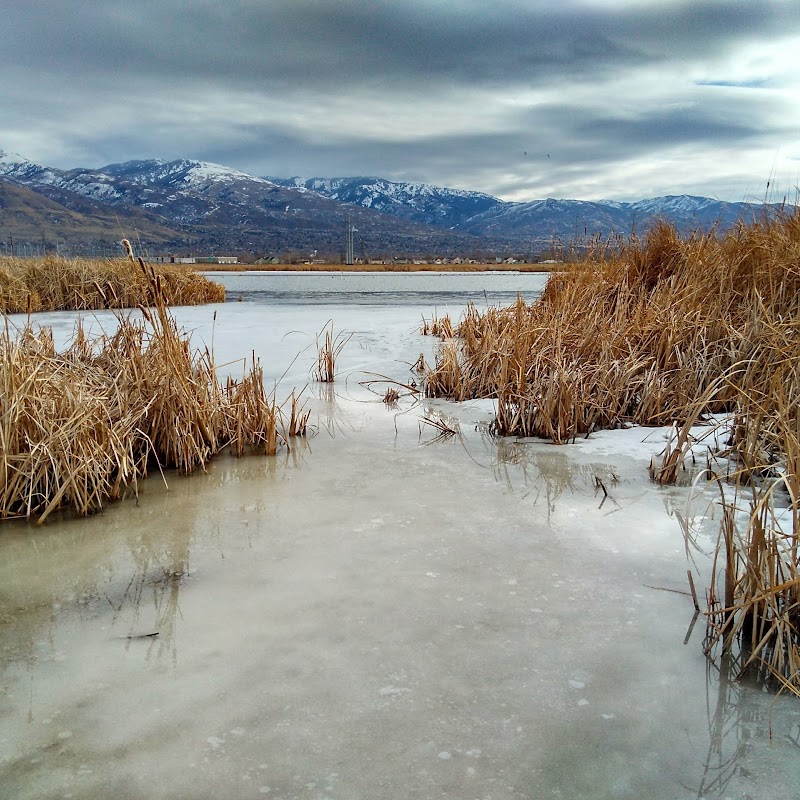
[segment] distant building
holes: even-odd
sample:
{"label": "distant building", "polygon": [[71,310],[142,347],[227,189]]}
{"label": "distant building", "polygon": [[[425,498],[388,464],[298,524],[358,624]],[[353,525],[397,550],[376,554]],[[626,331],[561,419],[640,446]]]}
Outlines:
{"label": "distant building", "polygon": [[151,263],[193,264],[238,264],[238,257],[234,256],[203,256],[193,257],[163,256],[152,256],[147,259]]}
{"label": "distant building", "polygon": [[203,256],[196,258],[196,263],[213,264],[238,264],[238,257],[232,256]]}

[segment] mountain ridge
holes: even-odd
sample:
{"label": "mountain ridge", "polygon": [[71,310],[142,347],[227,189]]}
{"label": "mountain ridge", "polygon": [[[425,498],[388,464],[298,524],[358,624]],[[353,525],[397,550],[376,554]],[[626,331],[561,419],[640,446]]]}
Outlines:
{"label": "mountain ridge", "polygon": [[[116,215],[122,226],[129,222],[161,248],[219,248],[259,254],[296,250],[340,254],[348,225],[354,226],[357,253],[365,258],[393,254],[417,255],[520,254],[546,249],[553,241],[578,243],[590,237],[640,233],[656,216],[674,223],[681,232],[715,226],[724,229],[775,208],[765,204],[725,202],[686,194],[648,198],[636,201],[590,201],[549,198],[527,201],[505,201],[485,193],[416,182],[393,181],[375,176],[320,178],[254,176],[224,165],[191,159],[150,159],[108,164],[97,169],[81,168],[67,170],[36,164],[21,156],[0,150],[0,180],[37,193],[69,210],[94,219]],[[0,207],[0,239],[15,226],[13,218]]]}

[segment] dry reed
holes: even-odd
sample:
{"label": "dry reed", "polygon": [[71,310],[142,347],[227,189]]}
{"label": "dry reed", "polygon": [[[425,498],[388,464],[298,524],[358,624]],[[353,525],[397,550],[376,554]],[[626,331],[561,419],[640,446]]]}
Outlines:
{"label": "dry reed", "polygon": [[797,313],[764,317],[758,339],[759,345],[748,358],[730,369],[724,379],[736,394],[732,450],[737,468],[731,476],[737,488],[732,499],[723,490],[719,541],[708,594],[707,651],[732,651],[737,647],[740,672],[750,669],[765,672],[782,686],[800,696],[800,476],[800,321]]}
{"label": "dry reed", "polygon": [[[453,332],[458,336],[440,347],[436,364],[427,375],[427,393],[459,400],[477,397],[498,398],[497,432],[542,437],[563,443],[598,428],[612,428],[625,423],[664,424],[709,411],[734,410],[736,393],[728,381],[718,381],[733,365],[747,360],[763,346],[764,318],[797,313],[800,284],[800,213],[778,220],[737,227],[724,237],[696,234],[682,241],[670,225],[658,223],[643,242],[630,242],[616,257],[586,262],[552,276],[540,300],[529,306],[521,300],[507,308],[490,308],[482,313],[470,306]],[[703,397],[703,408],[694,406]]]}
{"label": "dry reed", "polygon": [[421,333],[424,335],[430,335],[438,337],[443,340],[454,337],[454,328],[448,314],[440,318],[435,312],[430,321],[423,316],[422,320]]}
{"label": "dry reed", "polygon": [[[631,423],[675,426],[671,444],[660,464],[653,464],[653,477],[661,483],[673,483],[692,443],[689,428],[709,413],[726,412],[734,417],[731,452],[737,460],[736,479],[751,492],[743,523],[736,502],[723,498],[724,509],[720,543],[709,593],[707,648],[741,646],[744,667],[758,663],[795,692],[800,690],[800,567],[798,541],[800,438],[800,211],[793,209],[776,218],[741,224],[724,235],[696,233],[682,240],[668,223],[657,223],[644,240],[625,243],[618,252],[569,267],[550,277],[542,297],[534,304],[489,309],[482,313],[470,306],[455,330],[456,338],[443,342],[425,383],[427,394],[462,399],[496,397],[495,433],[545,437],[562,444],[595,430]],[[790,511],[778,514],[778,497]]]}
{"label": "dry reed", "polygon": [[392,409],[396,407],[401,396],[400,391],[395,387],[388,387],[382,399],[382,402]]}
{"label": "dry reed", "polygon": [[333,324],[330,320],[316,337],[317,355],[317,362],[313,370],[314,379],[323,383],[331,383],[335,381],[336,364],[338,357],[352,336],[352,334],[341,333],[334,335]]}
{"label": "dry reed", "polygon": [[255,360],[241,380],[221,385],[209,350],[194,351],[167,310],[164,276],[131,254],[131,258],[144,277],[149,308],[141,307],[141,318],[120,315],[116,332],[90,339],[79,325],[69,347],[58,353],[49,329],[35,330],[29,321],[19,332],[6,323],[0,341],[0,518],[35,518],[42,523],[55,509],[68,508],[82,516],[102,508],[105,502],[137,489],[137,482],[154,466],[190,473],[228,446],[237,456],[251,449],[272,455],[293,436],[304,434],[308,416],[293,393],[288,426],[274,396],[265,392],[261,367]]}
{"label": "dry reed", "polygon": [[[49,255],[42,258],[20,258],[0,256],[0,312],[8,314],[60,310],[86,310],[130,308],[148,304],[149,283],[147,278],[137,264],[128,259],[93,260],[76,258],[70,259]],[[225,296],[224,288],[194,271],[171,265],[159,265],[152,270],[159,276],[164,300],[169,305],[194,305],[223,301]]]}

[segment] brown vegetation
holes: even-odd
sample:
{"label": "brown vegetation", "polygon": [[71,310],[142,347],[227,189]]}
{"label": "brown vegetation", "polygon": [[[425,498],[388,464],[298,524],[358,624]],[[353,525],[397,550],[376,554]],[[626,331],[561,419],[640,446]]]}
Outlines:
{"label": "brown vegetation", "polygon": [[228,445],[237,456],[249,449],[272,455],[293,436],[305,434],[307,415],[292,394],[289,424],[285,423],[283,409],[264,390],[261,367],[255,361],[240,382],[229,379],[223,388],[208,350],[194,352],[167,310],[163,276],[141,261],[135,264],[142,274],[153,309],[142,309],[142,317],[120,316],[117,332],[90,340],[80,326],[68,348],[58,353],[49,329],[35,330],[29,322],[19,332],[6,325],[0,339],[0,518],[25,517],[44,521],[55,509],[68,508],[81,515],[92,513],[130,490],[136,491],[138,481],[154,466],[191,472]]}
{"label": "brown vegetation", "polygon": [[312,372],[315,380],[324,383],[331,383],[335,381],[336,363],[340,354],[353,335],[340,332],[334,336],[333,324],[330,320],[316,337],[317,357],[317,362]]}
{"label": "brown vegetation", "polygon": [[[140,266],[128,259],[89,260],[85,259],[66,259],[51,254],[43,258],[20,258],[0,256],[0,312],[7,314],[59,310],[84,310],[128,308],[151,304],[151,287]],[[223,301],[225,296],[224,288],[193,271],[171,265],[159,265],[153,269],[159,282],[161,297],[169,305],[193,305]]]}
{"label": "brown vegetation", "polygon": [[[738,226],[723,236],[696,234],[682,240],[671,225],[658,223],[644,240],[629,242],[617,253],[569,267],[551,277],[540,300],[529,306],[520,300],[509,308],[469,309],[455,328],[455,337],[444,341],[426,380],[426,393],[461,400],[482,396],[497,398],[496,433],[541,436],[562,444],[599,428],[612,428],[627,423],[676,426],[673,446],[652,473],[659,482],[672,482],[692,440],[688,429],[708,412],[728,412],[735,422],[728,455],[736,460],[735,479],[751,488],[743,526],[738,524],[735,503],[723,495],[723,528],[709,596],[709,652],[717,645],[731,648],[736,640],[742,648],[744,666],[760,662],[787,686],[800,687],[800,562],[798,556],[800,485],[800,212],[793,210],[779,219]],[[790,511],[779,522],[774,501],[779,494]],[[721,599],[716,591],[717,574],[724,587]]]}
{"label": "brown vegetation", "polygon": [[[782,220],[734,229],[723,238],[699,234],[682,241],[671,226],[658,224],[644,242],[632,242],[616,257],[584,262],[552,275],[539,302],[478,311],[471,306],[454,330],[456,338],[444,343],[426,384],[429,395],[464,399],[489,396],[498,398],[498,433],[541,436],[563,443],[597,428],[612,428],[624,422],[661,424],[685,418],[701,398],[706,412],[734,408],[736,392],[729,381],[719,380],[730,368],[770,346],[762,338],[770,321],[780,325],[788,313],[796,316],[800,284],[800,213]],[[437,321],[445,332],[449,320]]]}

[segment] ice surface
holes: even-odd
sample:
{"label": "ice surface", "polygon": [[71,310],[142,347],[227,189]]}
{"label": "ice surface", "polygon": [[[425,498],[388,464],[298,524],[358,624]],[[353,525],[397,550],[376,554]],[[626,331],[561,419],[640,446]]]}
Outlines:
{"label": "ice surface", "polygon": [[[681,528],[689,487],[660,488],[648,482],[644,460],[663,445],[663,434],[636,429],[598,434],[570,446],[491,439],[481,423],[491,419],[492,403],[421,403],[390,410],[360,382],[376,372],[407,380],[411,363],[435,344],[416,332],[423,308],[246,302],[175,311],[199,341],[214,342],[218,363],[255,349],[282,390],[304,385],[315,353],[303,349],[328,319],[354,336],[343,351],[341,379],[333,386],[308,388],[316,435],[275,459],[221,457],[202,475],[145,481],[138,502],[126,500],[87,520],[56,520],[42,527],[5,524],[0,535],[0,792],[10,798],[303,798],[595,798],[798,797],[800,710],[795,700],[763,694],[708,665],[701,651],[701,621],[686,646],[682,643],[693,609],[685,592],[687,565]],[[460,434],[442,441],[419,419],[428,412],[457,418]],[[74,314],[41,315],[63,338],[72,327]],[[602,505],[594,483],[599,475],[612,497]],[[97,314],[94,325],[113,325],[113,315]],[[708,564],[697,554],[700,582]]]}

